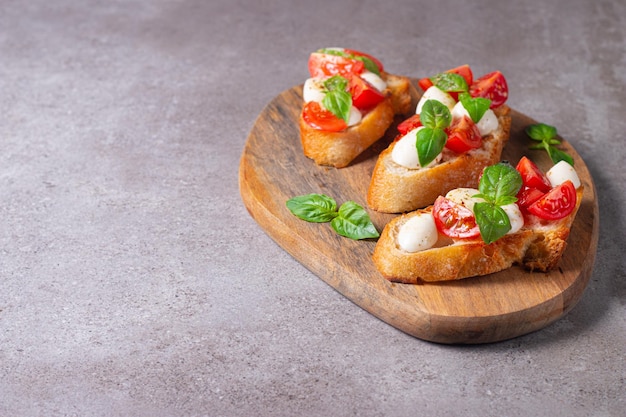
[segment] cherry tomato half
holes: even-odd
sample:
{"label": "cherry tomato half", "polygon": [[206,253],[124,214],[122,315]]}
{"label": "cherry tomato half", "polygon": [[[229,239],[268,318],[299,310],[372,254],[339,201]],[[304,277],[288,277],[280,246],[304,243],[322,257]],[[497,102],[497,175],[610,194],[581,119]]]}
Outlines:
{"label": "cherry tomato half", "polygon": [[375,57],[369,54],[356,50],[344,48],[344,51],[348,54],[356,56],[360,56],[365,57],[369,59],[376,64],[380,72],[383,72],[384,70],[382,62]]}
{"label": "cherry tomato half", "polygon": [[568,180],[552,189],[543,196],[528,207],[528,212],[546,220],[557,220],[565,217],[571,213],[576,206],[576,198],[577,200],[576,190],[572,182]]}
{"label": "cherry tomato half", "polygon": [[464,206],[456,203],[440,195],[433,205],[433,215],[437,229],[443,234],[449,237],[456,238],[470,238],[480,236],[480,231],[472,211]]}
{"label": "cherry tomato half", "polygon": [[400,123],[397,127],[400,134],[404,136],[404,135],[422,125],[419,114],[415,114]]}
{"label": "cherry tomato half", "polygon": [[496,71],[487,74],[473,81],[473,82],[470,86],[469,92],[472,97],[483,97],[491,100],[491,109],[495,108],[505,103],[508,97],[508,86],[505,78],[501,72]]}
{"label": "cherry tomato half", "polygon": [[463,153],[480,147],[482,143],[482,138],[479,129],[471,119],[465,115],[462,117],[454,120],[450,126],[446,130],[448,137],[445,147],[457,153]]}
{"label": "cherry tomato half", "polygon": [[316,129],[333,132],[341,131],[347,128],[347,123],[328,110],[323,108],[318,102],[312,101],[304,105],[302,117],[311,126]]}
{"label": "cherry tomato half", "polygon": [[352,96],[352,101],[354,106],[361,110],[367,110],[372,108],[377,105],[385,99],[384,95],[369,83],[358,76],[354,75],[349,80],[349,91]]}
{"label": "cherry tomato half", "polygon": [[343,56],[318,52],[312,52],[309,57],[308,66],[311,77],[326,77],[336,75],[341,75],[349,79],[352,74],[358,75],[363,72],[365,67],[362,61]]}
{"label": "cherry tomato half", "polygon": [[552,187],[550,182],[547,177],[535,163],[525,156],[523,156],[518,163],[516,167],[522,178],[524,187],[534,188],[545,193],[549,191]]}
{"label": "cherry tomato half", "polygon": [[419,87],[424,91],[425,91],[433,85],[432,80],[431,82],[430,78],[426,77],[419,80],[418,83]]}
{"label": "cherry tomato half", "polygon": [[445,71],[448,73],[452,73],[457,74],[463,77],[467,83],[468,86],[471,86],[473,82],[473,74],[469,65],[465,64],[458,67]]}
{"label": "cherry tomato half", "polygon": [[545,193],[536,188],[528,187],[523,186],[520,190],[516,196],[518,200],[517,203],[520,208],[525,209],[545,195]]}

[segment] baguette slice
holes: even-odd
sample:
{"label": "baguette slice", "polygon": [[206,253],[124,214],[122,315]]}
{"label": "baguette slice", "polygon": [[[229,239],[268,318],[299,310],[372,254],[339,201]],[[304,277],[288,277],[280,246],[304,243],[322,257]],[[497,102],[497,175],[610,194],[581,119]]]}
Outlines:
{"label": "baguette slice", "polygon": [[509,138],[511,123],[510,109],[506,104],[494,109],[499,122],[498,130],[483,138],[482,146],[463,154],[458,154],[444,148],[442,161],[433,167],[417,169],[408,169],[394,162],[391,156],[395,141],[380,154],[373,171],[367,197],[368,206],[374,210],[387,213],[403,213],[425,207],[433,203],[439,195],[444,195],[453,188],[470,187],[476,184],[483,169],[487,166],[497,163],[500,159],[502,151]]}
{"label": "baguette slice", "polygon": [[490,274],[506,269],[515,264],[521,265],[527,269],[545,272],[556,268],[566,247],[570,229],[582,200],[583,190],[582,186],[577,189],[577,202],[575,210],[565,218],[555,221],[547,221],[531,216],[521,230],[516,233],[507,235],[488,245],[480,239],[464,240],[453,240],[440,234],[437,244],[432,248],[418,252],[406,252],[399,247],[397,238],[401,226],[408,220],[419,213],[431,211],[432,206],[396,217],[385,226],[373,253],[373,260],[377,269],[388,281],[413,284],[427,282],[448,281]]}
{"label": "baguette slice", "polygon": [[319,165],[333,166],[337,168],[345,167],[370,146],[384,136],[386,131],[392,123],[396,114],[403,115],[411,112],[411,84],[408,78],[382,72],[381,77],[387,82],[387,87],[383,93],[387,97],[364,116],[360,123],[340,132],[329,132],[313,128],[304,121],[301,112],[299,121],[301,141],[305,156],[312,159]]}

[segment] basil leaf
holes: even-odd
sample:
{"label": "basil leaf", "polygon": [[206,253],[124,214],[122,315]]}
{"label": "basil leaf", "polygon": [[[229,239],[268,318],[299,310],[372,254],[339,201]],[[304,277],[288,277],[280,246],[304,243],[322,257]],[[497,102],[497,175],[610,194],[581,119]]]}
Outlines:
{"label": "basil leaf", "polygon": [[346,91],[348,84],[348,80],[342,76],[338,75],[335,75],[325,80],[323,84],[326,90],[330,92],[335,90],[342,91]]}
{"label": "basil leaf", "polygon": [[461,92],[468,91],[469,87],[466,80],[461,75],[453,73],[440,73],[430,78],[431,82],[436,86],[442,90],[448,92]]}
{"label": "basil leaf", "polygon": [[348,55],[342,50],[330,48],[322,48],[317,51],[318,53],[322,53],[332,55],[344,57]]}
{"label": "basil leaf", "polygon": [[496,204],[500,206],[503,206],[515,203],[518,201],[517,197],[513,196],[505,195],[507,196],[501,196],[497,199]]}
{"label": "basil leaf", "polygon": [[467,93],[463,93],[459,95],[459,100],[467,111],[471,118],[474,123],[478,123],[483,116],[490,107],[491,103],[491,100],[486,98],[480,97],[473,98]]}
{"label": "basil leaf", "polygon": [[447,139],[447,135],[443,129],[425,127],[425,128],[418,130],[416,136],[416,148],[418,155],[420,166],[425,167],[435,159],[442,151],[445,145]]}
{"label": "basil leaf", "polygon": [[423,106],[420,115],[420,121],[424,127],[444,129],[450,125],[452,118],[450,111],[447,106],[437,100],[426,100]]}
{"label": "basil leaf", "polygon": [[555,164],[563,160],[573,166],[574,165],[574,161],[572,157],[566,153],[558,149],[553,146],[549,146],[548,149],[548,153],[551,159]]}
{"label": "basil leaf", "polygon": [[339,235],[356,240],[370,238],[375,238],[379,237],[379,233],[371,221],[369,216],[363,207],[352,201],[347,201],[340,206],[339,211],[339,215],[331,221],[331,226]]}
{"label": "basil leaf", "polygon": [[332,112],[334,115],[343,120],[347,123],[349,122],[350,112],[352,105],[352,97],[348,92],[344,91],[337,90],[333,90],[326,93],[322,101],[323,106],[328,110]]}
{"label": "basil leaf", "polygon": [[378,67],[374,62],[374,61],[367,57],[363,56],[354,56],[353,58],[355,59],[363,62],[366,69],[371,72],[376,74],[376,75],[380,76],[380,71]]}
{"label": "basil leaf", "polygon": [[481,177],[478,188],[483,198],[489,202],[500,205],[503,197],[511,196],[515,196],[523,184],[521,176],[519,172],[507,162],[502,162],[485,168]]}
{"label": "basil leaf", "polygon": [[543,141],[548,140],[553,138],[557,135],[557,131],[555,127],[542,123],[531,125],[526,128],[525,131],[530,138],[539,141]]}
{"label": "basil leaf", "polygon": [[335,200],[323,194],[309,194],[291,198],[286,203],[287,208],[297,217],[303,220],[311,222],[320,223],[328,222],[337,217],[337,206]]}
{"label": "basil leaf", "polygon": [[482,238],[485,243],[489,244],[494,242],[506,234],[511,228],[510,221],[505,211],[500,207],[494,204],[485,202],[479,202],[475,204],[473,209],[480,232]]}

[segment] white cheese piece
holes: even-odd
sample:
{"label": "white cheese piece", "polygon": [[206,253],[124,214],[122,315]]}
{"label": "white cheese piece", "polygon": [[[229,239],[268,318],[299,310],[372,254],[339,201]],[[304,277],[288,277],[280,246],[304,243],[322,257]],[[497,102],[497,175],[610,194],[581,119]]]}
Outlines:
{"label": "white cheese piece", "polygon": [[[410,131],[397,141],[394,146],[391,157],[394,162],[408,169],[420,169],[421,167],[419,163],[418,155],[416,145],[417,138],[416,137],[418,131],[425,127],[421,126],[416,129]],[[435,165],[441,160],[442,154],[440,153],[427,167]]]}
{"label": "white cheese piece", "polygon": [[370,84],[380,92],[384,91],[386,89],[387,85],[386,83],[381,77],[374,73],[369,71],[365,71],[361,74],[361,78],[362,78]]}
{"label": "white cheese piece", "polygon": [[457,102],[447,93],[435,86],[430,86],[424,93],[420,99],[416,108],[416,114],[420,114],[424,103],[428,100],[436,100],[447,106],[451,112]]}
{"label": "white cheese piece", "polygon": [[565,161],[560,161],[547,171],[546,175],[552,186],[555,187],[563,183],[568,180],[572,181],[575,188],[580,188],[581,182],[574,168],[570,164]]}
{"label": "white cheese piece", "polygon": [[353,126],[359,123],[360,123],[361,119],[362,119],[362,115],[358,108],[354,106],[352,106],[350,110],[350,114],[348,122],[348,126]]}
{"label": "white cheese piece", "polygon": [[[483,115],[476,125],[478,128],[482,137],[486,136],[494,132],[498,127],[498,119],[492,109],[488,109]],[[461,102],[456,103],[451,112],[452,118],[454,121],[464,116],[470,117],[469,113],[462,104]]]}
{"label": "white cheese piece", "polygon": [[476,125],[480,132],[481,136],[486,136],[492,133],[498,129],[499,124],[498,119],[492,109],[488,109],[484,114]]}
{"label": "white cheese piece", "polygon": [[480,192],[479,190],[474,188],[458,188],[450,191],[445,195],[446,198],[458,204],[464,205],[468,209],[473,211],[474,204],[478,202],[484,202],[485,200],[481,198],[472,197]]}
{"label": "white cheese piece", "polygon": [[524,219],[519,207],[516,203],[511,203],[511,204],[500,206],[505,212],[509,218],[511,226],[511,230],[506,234],[512,234],[517,232],[523,227],[524,223]]}
{"label": "white cheese piece", "polygon": [[421,213],[412,217],[402,225],[398,233],[398,244],[401,249],[408,252],[416,252],[428,249],[435,245],[438,239],[437,229],[432,214],[428,213]]}
{"label": "white cheese piece", "polygon": [[459,100],[454,106],[451,111],[451,114],[453,121],[461,118],[464,116],[470,117],[468,112]]}
{"label": "white cheese piece", "polygon": [[305,82],[303,88],[303,98],[305,103],[312,102],[310,101],[320,102],[324,99],[325,93],[323,84],[323,80],[318,78],[308,78]]}

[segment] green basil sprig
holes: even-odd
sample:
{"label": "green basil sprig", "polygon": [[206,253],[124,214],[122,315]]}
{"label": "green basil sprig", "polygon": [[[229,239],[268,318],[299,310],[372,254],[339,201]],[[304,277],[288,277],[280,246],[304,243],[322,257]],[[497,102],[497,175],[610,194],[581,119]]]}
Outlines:
{"label": "green basil sprig", "polygon": [[339,118],[343,119],[347,123],[349,122],[350,112],[352,105],[352,97],[349,92],[346,91],[348,84],[348,80],[339,75],[334,75],[323,82],[326,93],[322,101],[323,106]]}
{"label": "green basil sprig", "polygon": [[447,92],[465,92],[469,91],[469,87],[465,78],[458,74],[445,72],[441,73],[429,78],[431,82],[440,89]]}
{"label": "green basil sprig", "polygon": [[356,240],[380,237],[379,233],[373,224],[369,216],[363,207],[352,201],[344,202],[337,211],[337,205],[334,199],[326,195],[313,193],[313,194],[304,195],[291,198],[286,203],[287,208],[297,217],[306,221],[320,223],[330,222],[333,230],[342,236]]}
{"label": "green basil sprig", "polygon": [[472,98],[469,93],[461,93],[459,96],[459,100],[467,111],[471,118],[474,123],[478,123],[483,116],[490,107],[491,104],[491,100],[486,98],[480,97]]}
{"label": "green basil sprig", "polygon": [[440,154],[444,147],[448,137],[445,129],[450,125],[452,118],[451,114],[447,106],[436,100],[427,100],[423,106],[420,115],[420,120],[424,128],[418,131],[416,137],[416,146],[419,162],[422,167],[426,166],[430,163]]}
{"label": "green basil sprig", "polygon": [[552,161],[555,164],[562,160],[566,161],[573,166],[574,162],[573,158],[565,152],[558,149],[556,146],[561,144],[560,140],[556,139],[557,131],[555,127],[542,123],[526,126],[525,132],[533,140],[540,142],[539,144],[531,145],[529,149],[545,149]]}
{"label": "green basil sprig", "polygon": [[476,203],[473,209],[482,238],[485,243],[489,244],[504,236],[512,228],[508,216],[501,206],[511,204],[517,201],[516,196],[522,186],[522,178],[518,171],[506,161],[485,168],[479,183],[479,193],[473,197],[484,199],[486,201]]}

